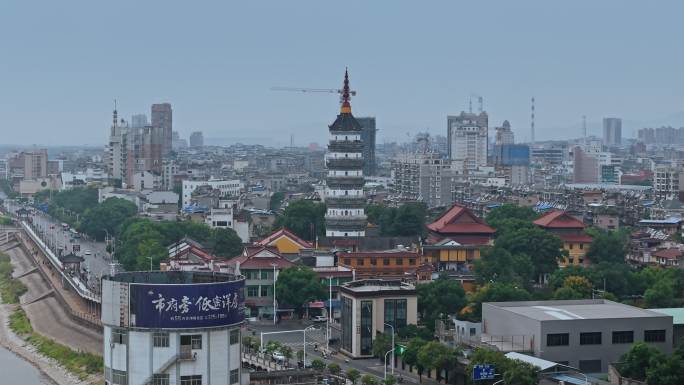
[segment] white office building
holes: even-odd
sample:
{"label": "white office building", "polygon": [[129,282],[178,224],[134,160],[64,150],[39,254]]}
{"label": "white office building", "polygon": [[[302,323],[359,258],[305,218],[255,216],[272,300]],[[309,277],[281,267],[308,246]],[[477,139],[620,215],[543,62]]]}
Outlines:
{"label": "white office building", "polygon": [[447,121],[448,147],[449,159],[459,162],[463,162],[463,167],[465,171],[471,171],[487,165],[488,137],[488,116],[486,112],[482,112],[478,114],[462,112],[456,116],[448,116]]}
{"label": "white office building", "polygon": [[190,205],[192,197],[192,192],[200,186],[208,186],[220,190],[223,197],[239,195],[244,188],[244,184],[239,180],[210,180],[202,181],[184,180],[182,183],[182,201],[183,207]]}

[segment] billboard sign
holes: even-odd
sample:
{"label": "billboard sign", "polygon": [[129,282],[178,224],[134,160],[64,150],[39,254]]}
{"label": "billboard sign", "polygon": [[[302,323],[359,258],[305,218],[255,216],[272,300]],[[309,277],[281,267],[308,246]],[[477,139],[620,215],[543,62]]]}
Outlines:
{"label": "billboard sign", "polygon": [[193,328],[216,327],[224,326],[242,322],[244,318],[244,280],[239,281],[202,284],[130,284],[130,326],[148,328]]}
{"label": "billboard sign", "polygon": [[486,364],[481,365],[474,365],[473,368],[472,378],[474,381],[487,380],[491,380],[495,378],[495,369],[494,365]]}

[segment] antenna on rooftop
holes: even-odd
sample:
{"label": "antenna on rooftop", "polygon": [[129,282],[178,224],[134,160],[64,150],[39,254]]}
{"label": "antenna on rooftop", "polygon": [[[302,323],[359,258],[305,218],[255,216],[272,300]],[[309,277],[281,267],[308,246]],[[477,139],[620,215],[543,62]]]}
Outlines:
{"label": "antenna on rooftop", "polygon": [[531,143],[534,144],[535,142],[535,99],[533,96],[531,99]]}

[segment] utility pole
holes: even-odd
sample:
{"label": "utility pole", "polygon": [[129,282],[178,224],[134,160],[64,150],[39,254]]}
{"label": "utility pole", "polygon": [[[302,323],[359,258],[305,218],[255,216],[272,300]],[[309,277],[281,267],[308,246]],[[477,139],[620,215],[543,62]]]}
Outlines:
{"label": "utility pole", "polygon": [[272,264],[273,268],[273,323],[275,326],[277,318],[276,289],[276,270],[277,264],[274,263]]}

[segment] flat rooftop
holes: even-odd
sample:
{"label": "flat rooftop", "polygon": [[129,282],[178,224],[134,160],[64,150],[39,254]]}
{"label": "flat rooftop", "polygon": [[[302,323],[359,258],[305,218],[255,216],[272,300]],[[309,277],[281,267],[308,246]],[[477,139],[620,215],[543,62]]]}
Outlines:
{"label": "flat rooftop", "polygon": [[398,280],[367,279],[363,280],[358,280],[346,283],[341,287],[344,292],[358,294],[365,293],[376,293],[381,296],[387,292],[404,292],[407,294],[415,294],[415,286],[409,283]]}
{"label": "flat rooftop", "polygon": [[666,315],[652,311],[610,301],[601,299],[594,300],[574,300],[540,301],[502,302],[495,302],[487,303],[488,305],[495,306],[531,319],[542,321],[568,320],[591,319],[601,319],[662,317]]}

